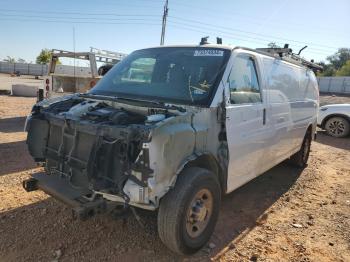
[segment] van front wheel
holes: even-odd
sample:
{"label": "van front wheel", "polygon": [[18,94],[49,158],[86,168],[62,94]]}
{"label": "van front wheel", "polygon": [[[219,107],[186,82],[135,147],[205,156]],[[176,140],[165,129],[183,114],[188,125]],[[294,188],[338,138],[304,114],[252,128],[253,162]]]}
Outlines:
{"label": "van front wheel", "polygon": [[196,167],[192,167],[186,169],[179,174],[175,187],[166,194],[161,201],[158,216],[158,230],[160,238],[167,247],[178,254],[193,254],[205,245],[209,240],[214,230],[219,213],[221,198],[220,186],[218,180],[214,174],[206,169]]}
{"label": "van front wheel", "polygon": [[311,132],[309,131],[307,131],[305,136],[301,147],[299,151],[293,155],[292,155],[290,159],[291,163],[298,167],[303,168],[307,165],[308,158],[309,158],[311,143],[312,139]]}

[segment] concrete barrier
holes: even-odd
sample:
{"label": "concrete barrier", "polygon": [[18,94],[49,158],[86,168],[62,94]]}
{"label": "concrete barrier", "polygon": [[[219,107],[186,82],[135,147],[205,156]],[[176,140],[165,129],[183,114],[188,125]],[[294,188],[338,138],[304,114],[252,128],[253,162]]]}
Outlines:
{"label": "concrete barrier", "polygon": [[32,86],[20,84],[14,84],[16,85],[12,85],[12,89],[11,94],[14,96],[34,97],[36,97],[37,96],[38,86]]}

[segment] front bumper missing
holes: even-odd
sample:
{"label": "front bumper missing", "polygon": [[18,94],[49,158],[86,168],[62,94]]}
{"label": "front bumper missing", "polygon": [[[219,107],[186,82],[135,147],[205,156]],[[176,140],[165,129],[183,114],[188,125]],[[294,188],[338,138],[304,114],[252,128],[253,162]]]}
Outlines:
{"label": "front bumper missing", "polygon": [[105,213],[114,213],[115,210],[121,207],[126,210],[130,205],[144,209],[155,210],[156,206],[130,202],[128,204],[121,196],[91,190],[74,187],[69,183],[69,181],[57,174],[53,174],[49,175],[44,172],[33,174],[31,178],[23,181],[23,188],[28,192],[37,190],[41,190],[72,208],[72,213],[74,218],[84,220],[95,215]]}
{"label": "front bumper missing", "polygon": [[78,219],[85,220],[97,214],[100,214],[108,212],[112,210],[117,206],[124,205],[125,203],[121,197],[119,202],[115,202],[109,201],[104,198],[100,195],[96,195],[92,190],[86,189],[76,188],[71,185],[67,180],[63,178],[58,175],[48,175],[45,173],[36,173],[29,179],[23,181],[23,188],[28,192],[34,191],[39,189],[69,206],[72,207],[72,213],[74,218]]}

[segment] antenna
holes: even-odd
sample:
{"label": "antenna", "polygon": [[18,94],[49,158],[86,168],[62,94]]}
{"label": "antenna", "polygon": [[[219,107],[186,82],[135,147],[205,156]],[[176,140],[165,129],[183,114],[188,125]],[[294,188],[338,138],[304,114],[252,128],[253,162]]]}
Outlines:
{"label": "antenna", "polygon": [[[73,47],[74,57],[73,62],[74,60],[73,64],[74,63],[73,73],[74,71],[74,79],[76,75],[75,66],[76,68],[76,60],[75,56],[76,52],[76,47],[75,32],[75,28],[73,25]],[[75,81],[76,83],[76,80]]]}
{"label": "antenna", "polygon": [[162,24],[162,29],[161,36],[160,45],[164,45],[165,32],[166,26],[166,21],[168,14],[168,0],[166,0],[164,7],[163,13]]}

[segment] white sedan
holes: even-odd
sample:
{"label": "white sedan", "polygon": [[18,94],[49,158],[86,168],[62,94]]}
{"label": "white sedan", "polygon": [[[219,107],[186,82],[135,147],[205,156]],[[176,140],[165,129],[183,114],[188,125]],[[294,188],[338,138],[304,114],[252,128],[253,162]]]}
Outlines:
{"label": "white sedan", "polygon": [[330,105],[321,106],[319,110],[318,119],[318,126],[326,130],[327,134],[328,134],[334,137],[347,137],[350,133],[350,104],[334,104]]}

